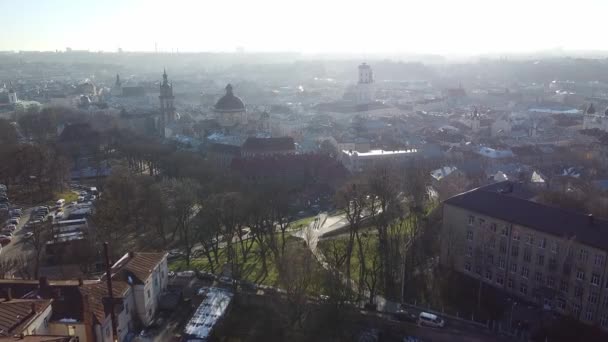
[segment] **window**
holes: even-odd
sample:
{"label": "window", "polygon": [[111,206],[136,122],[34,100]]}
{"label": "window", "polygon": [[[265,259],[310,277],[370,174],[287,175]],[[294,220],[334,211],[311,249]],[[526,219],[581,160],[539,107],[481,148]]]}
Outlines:
{"label": "window", "polygon": [[523,284],[520,284],[520,293],[524,294],[522,295],[527,295],[527,285],[525,283],[521,283]]}
{"label": "window", "polygon": [[493,263],[494,259],[492,254],[488,254],[487,257],[486,261],[488,265],[493,265]]}
{"label": "window", "polygon": [[588,321],[592,321],[593,317],[593,312],[591,310],[587,310],[584,316],[584,320]]}
{"label": "window", "polygon": [[472,241],[473,239],[473,231],[469,230],[467,232],[467,240]]}
{"label": "window", "polygon": [[471,215],[469,215],[468,219],[469,225],[473,225],[475,220],[475,217]]}
{"label": "window", "polygon": [[566,303],[564,299],[560,298],[558,298],[557,301],[557,307],[561,310],[565,310],[566,306]]}
{"label": "window", "polygon": [[575,286],[574,291],[574,296],[578,298],[581,298],[583,294],[583,288],[580,286]]}
{"label": "window", "polygon": [[473,255],[473,247],[471,246],[467,246],[467,250],[466,255],[468,257],[472,257]]}
{"label": "window", "polygon": [[485,219],[479,218],[479,225],[483,227],[485,223]]}
{"label": "window", "polygon": [[507,287],[510,289],[514,288],[513,287],[513,280],[512,278],[508,278],[507,283]]}
{"label": "window", "polygon": [[579,252],[579,260],[585,262],[588,260],[589,253],[588,252],[588,251],[583,248],[581,248]]}
{"label": "window", "polygon": [[598,266],[603,266],[605,262],[605,256],[601,254],[596,254],[595,257],[594,264]]}
{"label": "window", "polygon": [[517,271],[517,267],[518,269],[517,263],[511,263],[510,266],[510,270],[512,273],[516,273]]}
{"label": "window", "polygon": [[526,240],[525,240],[527,244],[533,244],[534,242],[534,238],[532,234],[528,233],[527,235],[526,233]]}
{"label": "window", "polygon": [[519,241],[520,240],[520,236],[519,231],[515,230],[512,233],[513,240]]}
{"label": "window", "polygon": [[557,253],[558,251],[558,243],[554,241],[551,244],[551,249],[552,253]]}
{"label": "window", "polygon": [[569,289],[568,284],[569,283],[565,280],[561,280],[560,285],[560,291],[565,292],[567,293]]}
{"label": "window", "polygon": [[496,278],[496,283],[500,285],[503,285],[504,283],[504,279],[502,275],[497,275]]}
{"label": "window", "polygon": [[125,304],[125,308],[126,314],[129,314],[129,309],[128,304],[129,303]]}
{"label": "window", "polygon": [[149,300],[150,296],[150,291],[148,288],[147,293],[147,297]]}
{"label": "window", "polygon": [[538,243],[538,247],[543,249],[546,248],[546,238],[539,238]]}
{"label": "window", "polygon": [[574,303],[572,307],[573,307],[573,312],[576,317],[580,315],[581,307],[581,305],[577,303]]}
{"label": "window", "polygon": [[503,225],[501,229],[501,235],[504,236],[508,236],[508,233],[509,229],[508,225]]}
{"label": "window", "polygon": [[519,250],[518,246],[512,246],[511,250],[511,254],[513,257],[517,257],[519,254]]}
{"label": "window", "polygon": [[551,276],[548,276],[547,279],[547,286],[551,288],[554,288],[555,284],[555,278]]}
{"label": "window", "polygon": [[529,275],[529,268],[525,266],[522,266],[521,271],[521,273],[522,277],[527,279]]}
{"label": "window", "polygon": [[470,262],[466,262],[464,266],[464,269],[469,272],[471,272],[471,264]]}
{"label": "window", "polygon": [[537,256],[537,263],[539,266],[543,266],[544,264],[544,255],[540,254],[538,255]]}
{"label": "window", "polygon": [[491,223],[490,227],[491,231],[495,233],[497,229],[497,227],[496,223]]}
{"label": "window", "polygon": [[526,262],[531,262],[531,250],[529,248],[525,248],[523,254],[523,260]]}
{"label": "window", "polygon": [[592,304],[597,304],[598,300],[598,296],[597,292],[590,292],[588,296],[588,302]]}
{"label": "window", "polygon": [[495,236],[492,236],[492,237],[488,239],[487,246],[489,248],[493,248],[491,249],[495,248],[496,240]]}
{"label": "window", "polygon": [[485,275],[486,279],[491,281],[492,279],[492,272],[491,270],[487,270]]}
{"label": "window", "polygon": [[548,262],[549,270],[551,271],[555,271],[557,268],[557,262],[555,258],[550,258]]}
{"label": "window", "polygon": [[543,276],[541,272],[535,272],[535,280],[540,283],[543,281]]}
{"label": "window", "polygon": [[593,273],[591,277],[591,284],[598,286],[599,286],[600,282],[600,275],[595,273]]}
{"label": "window", "polygon": [[110,336],[110,329],[108,326],[105,330],[106,337],[109,338]]}
{"label": "window", "polygon": [[585,275],[583,269],[580,269],[580,267],[577,271],[576,279],[582,281],[585,279]]}
{"label": "window", "polygon": [[605,328],[606,327],[608,327],[608,313],[607,313],[603,315],[602,316],[600,320],[600,325]]}
{"label": "window", "polygon": [[505,263],[506,265],[505,258],[501,256],[499,256],[498,263],[499,265],[497,266],[501,269],[505,269]]}
{"label": "window", "polygon": [[602,303],[603,308],[608,308],[608,295],[604,296]]}
{"label": "window", "polygon": [[499,247],[499,252],[502,254],[506,254],[507,250],[507,244],[505,240],[503,238],[500,242]]}
{"label": "window", "polygon": [[481,268],[480,266],[476,266],[475,271],[475,272],[477,275],[481,275]]}

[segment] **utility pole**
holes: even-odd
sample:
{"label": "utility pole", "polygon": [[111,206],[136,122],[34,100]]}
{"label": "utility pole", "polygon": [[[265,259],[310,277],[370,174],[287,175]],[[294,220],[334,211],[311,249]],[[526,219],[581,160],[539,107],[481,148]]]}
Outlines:
{"label": "utility pole", "polygon": [[109,298],[110,313],[111,317],[111,321],[113,336],[113,341],[117,342],[118,340],[117,331],[117,327],[114,306],[114,300],[112,288],[112,277],[110,260],[108,248],[108,242],[104,242],[104,254],[106,266],[106,273],[107,287]]}

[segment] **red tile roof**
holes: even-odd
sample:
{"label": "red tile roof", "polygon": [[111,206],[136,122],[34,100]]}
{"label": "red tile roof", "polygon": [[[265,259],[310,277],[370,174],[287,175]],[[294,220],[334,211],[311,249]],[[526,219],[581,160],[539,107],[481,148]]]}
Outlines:
{"label": "red tile roof", "polygon": [[34,300],[12,299],[14,300],[0,302],[0,336],[11,336],[21,334],[24,329],[43,311],[51,304],[52,300]]}
{"label": "red tile roof", "polygon": [[0,342],[69,342],[74,341],[77,339],[72,336],[66,336],[44,335],[25,335],[27,336],[5,337],[0,337]]}
{"label": "red tile roof", "polygon": [[[105,281],[92,284],[83,285],[80,289],[81,294],[88,297],[89,308],[94,315],[98,322],[102,323],[110,312],[104,307],[104,298],[109,298],[107,288],[107,284]],[[124,297],[130,287],[126,282],[113,280],[112,285],[112,291],[114,299],[119,299]]]}
{"label": "red tile roof", "polygon": [[[166,257],[167,253],[149,253],[137,252],[135,253],[131,253],[126,255],[114,264],[112,271],[115,275],[112,279],[119,278],[126,281],[128,281],[127,277],[122,277],[125,275],[119,271],[127,271],[128,275],[132,275],[136,278],[132,280],[136,283],[144,283],[149,278],[153,271]],[[119,277],[115,276],[119,274]]]}

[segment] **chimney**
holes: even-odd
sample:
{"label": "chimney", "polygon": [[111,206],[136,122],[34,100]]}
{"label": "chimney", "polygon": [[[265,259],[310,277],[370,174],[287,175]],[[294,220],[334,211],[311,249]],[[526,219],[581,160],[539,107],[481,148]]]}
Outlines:
{"label": "chimney", "polygon": [[593,226],[594,224],[594,218],[593,214],[588,214],[588,221],[590,226]]}
{"label": "chimney", "polygon": [[5,297],[6,301],[11,301],[12,299],[12,290],[10,287],[6,289],[6,295]]}
{"label": "chimney", "polygon": [[37,312],[36,308],[36,304],[37,303],[33,302],[31,304],[31,313],[35,313],[34,314]]}
{"label": "chimney", "polygon": [[134,252],[133,251],[129,251],[128,254],[129,258],[133,258],[134,256]]}

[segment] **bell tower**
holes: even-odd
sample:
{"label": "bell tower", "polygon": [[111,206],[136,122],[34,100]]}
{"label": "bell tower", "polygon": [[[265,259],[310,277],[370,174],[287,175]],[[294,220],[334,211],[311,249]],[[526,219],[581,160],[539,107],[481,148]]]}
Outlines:
{"label": "bell tower", "polygon": [[164,137],[166,124],[174,121],[175,119],[174,99],[172,85],[168,80],[166,70],[164,70],[162,83],[160,85],[160,93],[159,97],[160,103],[160,116],[158,122],[158,126],[159,134]]}

